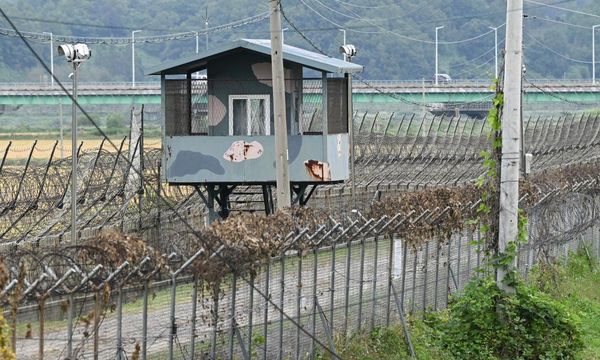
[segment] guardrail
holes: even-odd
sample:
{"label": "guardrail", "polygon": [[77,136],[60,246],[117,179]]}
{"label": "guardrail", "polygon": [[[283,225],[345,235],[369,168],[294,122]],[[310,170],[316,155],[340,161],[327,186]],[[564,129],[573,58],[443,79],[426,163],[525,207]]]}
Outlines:
{"label": "guardrail", "polygon": [[[148,81],[146,82],[137,82],[134,88],[130,82],[79,82],[78,87],[85,89],[135,89],[160,88],[160,82],[156,81]],[[419,80],[364,80],[364,82],[374,87],[412,87],[433,86],[433,80],[429,79],[423,79]],[[595,86],[590,79],[531,79],[530,82],[538,85],[549,86]],[[37,89],[61,89],[56,83],[53,87],[49,82],[12,82],[10,83],[0,83],[0,89],[4,90]],[[483,86],[490,86],[493,80],[487,79],[457,79],[449,82],[439,84],[438,87]],[[354,82],[356,87],[369,86],[357,80]],[[70,84],[66,82],[65,86],[70,89]]]}

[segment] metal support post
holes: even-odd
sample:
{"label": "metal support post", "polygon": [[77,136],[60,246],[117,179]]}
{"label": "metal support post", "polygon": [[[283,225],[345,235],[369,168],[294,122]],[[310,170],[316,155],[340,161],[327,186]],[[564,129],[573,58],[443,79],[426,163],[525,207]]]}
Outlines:
{"label": "metal support post", "polygon": [[197,300],[198,292],[198,277],[195,273],[193,277],[192,301],[191,315],[190,342],[190,348],[189,352],[190,356],[190,359],[195,359],[195,352],[196,330],[196,318],[197,306],[198,298]]}
{"label": "metal support post", "polygon": [[174,350],[174,341],[176,334],[177,328],[175,315],[176,297],[176,290],[177,286],[176,281],[176,276],[172,276],[171,281],[171,292],[170,307],[169,330],[168,356],[168,360],[173,360]]}
{"label": "metal support post", "polygon": [[74,314],[74,296],[71,292],[68,297],[68,303],[67,326],[67,359],[73,360],[73,324],[74,318],[73,320]]}
{"label": "metal support post", "polygon": [[117,321],[117,332],[116,337],[117,343],[116,345],[117,349],[116,360],[122,360],[126,359],[126,357],[123,346],[122,341],[122,308],[123,296],[122,287],[119,287],[117,297],[117,315],[116,313]]}
{"label": "metal support post", "polygon": [[71,153],[72,158],[71,189],[71,243],[75,245],[78,241],[77,216],[77,165],[78,161],[77,142],[77,101],[78,71],[79,63],[73,61],[73,75],[72,80],[73,84],[72,119],[71,135],[72,140]]}
{"label": "metal support post", "polygon": [[229,360],[233,360],[234,356],[234,345],[236,332],[236,328],[235,311],[236,303],[237,281],[237,275],[234,273],[232,277],[232,285],[230,317],[230,331],[228,355],[227,357]]}
{"label": "metal support post", "polygon": [[143,293],[143,297],[142,320],[142,343],[141,356],[142,360],[146,360],[147,356],[147,348],[148,342],[147,335],[148,325],[147,327],[148,319],[148,293],[149,281],[147,278],[144,282]]}
{"label": "metal support post", "polygon": [[347,83],[347,108],[349,140],[350,159],[351,191],[352,207],[356,209],[356,188],[355,165],[355,159],[354,136],[354,124],[352,90],[352,78],[349,74],[345,74],[346,79]]}

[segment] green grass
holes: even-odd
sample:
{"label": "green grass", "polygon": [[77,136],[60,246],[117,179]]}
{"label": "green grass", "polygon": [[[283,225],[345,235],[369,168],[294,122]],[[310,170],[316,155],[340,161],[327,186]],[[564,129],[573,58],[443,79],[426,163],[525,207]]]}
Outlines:
{"label": "green grass", "polygon": [[[336,350],[341,358],[347,360],[394,360],[411,359],[409,351],[404,339],[404,336],[401,325],[394,325],[386,328],[376,328],[369,333],[357,336],[345,344],[341,344],[341,341],[336,341]],[[452,356],[436,345],[431,334],[431,329],[420,320],[416,320],[410,321],[410,334],[412,343],[418,359],[427,360],[452,359]],[[328,355],[321,355],[320,359],[329,359]]]}
{"label": "green grass", "polygon": [[531,281],[537,284],[540,288],[565,304],[569,310],[574,312],[580,319],[580,325],[583,335],[584,348],[581,352],[579,359],[586,360],[600,360],[600,262],[589,255],[591,253],[583,248],[576,253],[571,253],[567,264],[561,263],[535,269]]}
{"label": "green grass", "polygon": [[[590,252],[583,248],[579,251],[570,254],[568,262],[557,262],[553,264],[536,267],[532,272],[528,282],[537,287],[562,303],[579,318],[579,324],[583,337],[584,346],[575,359],[582,360],[600,360],[600,264],[597,259],[590,256]],[[359,334],[346,343],[338,339],[336,343],[336,348],[341,358],[346,359],[385,360],[400,359],[411,359],[405,341],[401,326],[394,325],[387,328],[378,328],[369,333]],[[436,339],[435,331],[420,319],[410,319],[409,329],[412,342],[418,359],[453,359],[452,355],[446,352]],[[329,359],[328,355],[321,355],[321,359]]]}

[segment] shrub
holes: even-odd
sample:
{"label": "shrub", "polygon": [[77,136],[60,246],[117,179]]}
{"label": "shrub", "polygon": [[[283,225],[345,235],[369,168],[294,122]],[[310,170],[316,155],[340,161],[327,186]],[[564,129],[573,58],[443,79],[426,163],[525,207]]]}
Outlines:
{"label": "shrub", "polygon": [[0,359],[5,360],[15,360],[16,358],[15,354],[12,352],[10,340],[10,329],[3,316],[1,311],[0,313]]}
{"label": "shrub", "polygon": [[466,287],[463,295],[453,299],[447,311],[440,314],[429,314],[427,321],[436,331],[436,336],[442,345],[458,359],[572,359],[583,345],[577,319],[564,305],[538,290],[521,284],[517,286],[516,293],[511,295],[503,293],[490,278],[473,279]]}

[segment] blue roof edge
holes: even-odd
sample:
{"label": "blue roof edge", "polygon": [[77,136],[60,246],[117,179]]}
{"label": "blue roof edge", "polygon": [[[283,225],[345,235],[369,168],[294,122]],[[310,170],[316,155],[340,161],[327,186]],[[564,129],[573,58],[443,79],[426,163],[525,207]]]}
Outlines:
{"label": "blue roof edge", "polygon": [[[169,61],[152,67],[148,70],[148,75],[160,75],[166,73],[175,68],[196,62],[200,63],[204,60],[210,57],[239,48],[243,48],[265,54],[270,56],[270,40],[262,39],[239,39],[223,45],[222,45],[202,53],[190,55],[178,60]],[[294,62],[313,69],[333,73],[359,73],[363,71],[363,66],[361,65],[330,57],[325,55],[300,48],[284,44],[283,51],[283,56],[284,60]]]}

